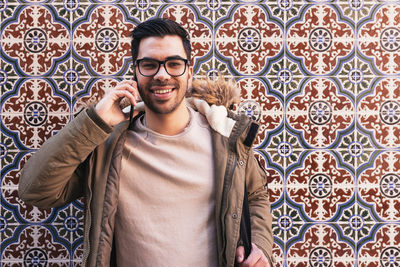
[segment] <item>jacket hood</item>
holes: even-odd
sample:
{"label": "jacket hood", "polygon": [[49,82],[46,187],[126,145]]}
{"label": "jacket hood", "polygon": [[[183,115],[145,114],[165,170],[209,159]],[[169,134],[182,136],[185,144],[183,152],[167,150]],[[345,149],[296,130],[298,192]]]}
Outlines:
{"label": "jacket hood", "polygon": [[187,94],[188,99],[191,97],[201,99],[207,102],[210,106],[215,105],[219,106],[223,106],[227,109],[232,109],[235,104],[239,103],[240,99],[240,91],[235,81],[231,79],[229,81],[222,76],[217,77],[219,78],[213,79],[208,78],[204,79],[194,79],[190,90]]}
{"label": "jacket hood", "polygon": [[197,79],[193,80],[191,89],[187,95],[187,104],[198,111],[206,117],[212,129],[218,132],[224,136],[229,137],[236,122],[236,121],[228,116],[228,110],[233,108],[234,104],[237,104],[240,100],[240,91],[236,83],[232,80],[226,80],[224,77],[220,76],[216,79],[212,79],[208,78],[204,79]]}

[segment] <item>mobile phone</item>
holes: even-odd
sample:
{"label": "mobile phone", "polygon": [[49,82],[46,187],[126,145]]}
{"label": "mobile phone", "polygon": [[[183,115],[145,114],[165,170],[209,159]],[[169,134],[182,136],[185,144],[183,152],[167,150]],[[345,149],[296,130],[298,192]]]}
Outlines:
{"label": "mobile phone", "polygon": [[[133,104],[130,104],[129,120],[130,124],[131,124],[133,120],[134,106]],[[133,79],[136,83],[137,81],[137,77],[135,71],[133,74]]]}

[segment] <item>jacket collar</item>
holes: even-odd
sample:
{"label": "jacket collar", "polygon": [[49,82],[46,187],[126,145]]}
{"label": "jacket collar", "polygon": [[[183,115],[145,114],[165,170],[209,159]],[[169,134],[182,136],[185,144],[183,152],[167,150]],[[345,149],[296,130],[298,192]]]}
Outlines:
{"label": "jacket collar", "polygon": [[[230,136],[234,128],[236,121],[228,116],[228,110],[224,106],[210,105],[204,100],[197,98],[186,98],[187,105],[191,107],[205,116],[211,128],[215,131],[226,137]],[[141,115],[144,111],[144,103],[140,102],[135,106],[135,110],[139,111]],[[123,112],[130,112],[130,107],[127,107]],[[132,119],[135,120],[135,118]]]}

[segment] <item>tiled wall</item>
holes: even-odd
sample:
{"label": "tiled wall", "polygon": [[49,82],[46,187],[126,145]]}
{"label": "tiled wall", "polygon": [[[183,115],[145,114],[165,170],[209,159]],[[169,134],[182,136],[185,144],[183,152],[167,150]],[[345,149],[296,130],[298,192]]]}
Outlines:
{"label": "tiled wall", "polygon": [[255,118],[262,124],[262,132],[256,142],[256,150],[269,175],[275,240],[274,254],[279,266],[400,266],[400,260],[400,44],[400,2],[351,0],[325,1],[299,1],[287,0],[265,1],[141,1],[49,0],[45,1],[0,0],[1,26],[0,74],[1,96],[1,201],[0,212],[1,266],[79,266],[82,255],[82,228],[83,204],[80,200],[63,208],[42,210],[23,203],[17,196],[19,171],[29,157],[47,139],[58,132],[86,102],[96,100],[120,80],[131,77],[130,42],[129,33],[139,22],[152,17],[169,17],[181,23],[190,31],[194,49],[194,69],[197,76],[213,75],[216,70],[237,80],[242,90],[242,104],[236,109]]}

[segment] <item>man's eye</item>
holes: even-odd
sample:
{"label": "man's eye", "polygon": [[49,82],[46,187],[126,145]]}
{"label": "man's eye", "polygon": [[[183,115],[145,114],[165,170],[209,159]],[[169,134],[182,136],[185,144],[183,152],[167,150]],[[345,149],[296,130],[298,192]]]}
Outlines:
{"label": "man's eye", "polygon": [[178,60],[174,61],[168,61],[168,67],[174,68],[181,67],[183,64],[183,62]]}
{"label": "man's eye", "polygon": [[154,62],[142,62],[141,66],[146,69],[153,69],[157,68],[157,66],[158,64]]}

